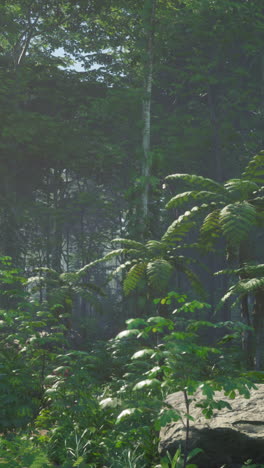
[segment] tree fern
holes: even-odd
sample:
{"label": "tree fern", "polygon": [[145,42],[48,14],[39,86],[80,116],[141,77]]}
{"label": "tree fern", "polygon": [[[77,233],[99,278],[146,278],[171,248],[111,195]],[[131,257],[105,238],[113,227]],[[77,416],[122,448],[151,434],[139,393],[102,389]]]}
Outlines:
{"label": "tree fern", "polygon": [[128,272],[124,280],[123,285],[124,293],[127,295],[133,291],[134,290],[135,290],[139,282],[145,275],[146,270],[147,266],[147,263],[143,262],[142,262],[135,264]]}
{"label": "tree fern", "polygon": [[[247,239],[252,227],[260,223],[264,222],[264,151],[253,157],[244,172],[241,179],[230,179],[226,183],[222,184],[210,179],[190,174],[172,174],[165,179],[179,182],[180,181],[191,186],[192,190],[178,194],[171,199],[167,204],[168,208],[180,208],[192,202],[196,205],[189,211],[178,217],[169,227],[163,237],[163,240],[173,243],[182,242],[183,237],[196,226],[199,228],[200,235],[199,240],[199,246],[212,248],[213,242],[222,234],[227,241],[230,255],[230,247],[237,246],[238,250],[241,242]],[[205,215],[204,219],[201,223],[201,215]]]}
{"label": "tree fern", "polygon": [[242,241],[246,239],[253,226],[255,226],[257,221],[257,216],[255,208],[248,202],[244,201],[245,202],[237,202],[226,206],[220,211],[219,215],[219,219],[223,234],[227,241],[229,245],[239,245]]}
{"label": "tree fern", "polygon": [[263,290],[264,293],[264,276],[260,276],[262,277],[256,278],[244,279],[238,280],[236,284],[231,286],[228,290],[226,294],[222,297],[217,308],[218,310],[224,304],[225,304],[227,300],[233,296],[238,296],[238,298],[242,298],[244,296],[251,294],[255,295],[258,291]]}
{"label": "tree fern", "polygon": [[163,259],[155,259],[147,264],[147,274],[150,286],[157,292],[163,292],[168,284],[172,274],[173,268],[171,264],[167,260]]}
{"label": "tree fern", "polygon": [[245,277],[252,278],[260,276],[264,276],[264,264],[253,265],[249,264],[246,264],[241,267],[236,269],[227,269],[221,270],[215,273],[216,277],[218,275],[224,274],[231,275],[238,275],[245,278]]}
{"label": "tree fern", "polygon": [[260,153],[253,157],[245,169],[244,173],[242,174],[242,178],[245,179],[250,179],[250,180],[255,182],[260,185],[264,185],[264,151],[261,151]]}
{"label": "tree fern", "polygon": [[168,246],[164,242],[155,240],[151,240],[146,243],[146,249],[151,256],[161,256],[165,254]]}
{"label": "tree fern", "polygon": [[241,179],[229,179],[224,185],[224,186],[229,193],[234,199],[234,201],[239,201],[242,199],[247,199],[251,196],[254,191],[258,191],[259,187],[258,187],[257,183],[251,180]]}
{"label": "tree fern", "polygon": [[195,202],[200,201],[204,202],[221,200],[222,194],[217,193],[208,191],[187,191],[189,192],[184,192],[179,194],[174,197],[167,203],[166,208],[179,208],[185,204],[193,201]]}
{"label": "tree fern", "polygon": [[221,236],[221,227],[219,218],[220,210],[221,209],[216,209],[210,213],[206,216],[200,229],[200,237],[199,242],[201,246],[207,246],[212,245],[213,241],[217,238]]}
{"label": "tree fern", "polygon": [[120,249],[122,248],[114,250],[107,254],[103,257],[92,262],[86,265],[77,271],[77,274],[80,276],[84,275],[89,269],[100,263],[109,261],[118,256],[125,254],[127,251],[127,249]]}
{"label": "tree fern", "polygon": [[126,247],[136,249],[136,250],[140,249],[144,250],[145,248],[144,244],[143,244],[140,242],[134,240],[122,238],[116,238],[111,241],[113,243],[118,243]]}
{"label": "tree fern", "polygon": [[175,174],[167,176],[165,180],[180,181],[182,181],[186,183],[192,187],[192,188],[203,189],[217,193],[224,193],[225,191],[222,185],[219,183],[211,179],[196,175],[190,174]]}
{"label": "tree fern", "polygon": [[181,241],[188,232],[192,229],[196,227],[196,218],[201,215],[205,212],[210,211],[211,208],[215,209],[216,205],[215,201],[207,204],[202,204],[201,206],[197,206],[193,207],[190,211],[186,211],[183,215],[179,216],[169,227],[163,236],[162,240],[168,243],[174,244]]}

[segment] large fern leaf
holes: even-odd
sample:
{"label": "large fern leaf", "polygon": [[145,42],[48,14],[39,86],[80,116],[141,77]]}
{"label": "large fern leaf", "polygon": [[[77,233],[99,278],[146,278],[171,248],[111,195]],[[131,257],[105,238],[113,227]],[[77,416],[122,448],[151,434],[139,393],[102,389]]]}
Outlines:
{"label": "large fern leaf", "polygon": [[205,247],[206,246],[211,245],[216,238],[220,237],[221,233],[221,228],[219,218],[220,211],[221,210],[217,209],[207,215],[204,220],[200,230],[200,235],[199,244]]}
{"label": "large fern leaf", "polygon": [[200,201],[205,202],[216,201],[220,199],[223,199],[223,194],[213,192],[209,191],[189,191],[187,192],[181,193],[175,196],[167,203],[166,208],[178,208],[185,204],[186,204],[192,201],[198,202]]}
{"label": "large fern leaf", "polygon": [[157,257],[166,254],[167,249],[167,245],[163,242],[155,240],[151,240],[146,243],[146,249],[150,257]]}
{"label": "large fern leaf", "polygon": [[221,299],[217,308],[218,309],[231,297],[235,295],[236,296],[242,297],[249,294],[255,293],[260,290],[264,290],[264,277],[261,277],[257,278],[251,278],[247,280],[242,280],[238,281],[235,285],[231,286],[227,292]]}
{"label": "large fern leaf", "polygon": [[253,192],[258,190],[258,186],[254,181],[245,179],[232,179],[228,181],[227,181],[225,185],[226,190],[227,190],[235,201],[239,201],[248,200],[253,193]]}
{"label": "large fern leaf", "polygon": [[118,256],[125,254],[127,251],[127,249],[118,249],[110,252],[108,254],[103,257],[92,262],[86,265],[76,272],[77,275],[81,276],[85,274],[89,269],[98,264],[104,262],[106,262]]}
{"label": "large fern leaf", "polygon": [[161,240],[173,245],[182,240],[185,235],[193,229],[196,225],[195,218],[204,213],[211,210],[216,208],[216,202],[211,202],[213,203],[203,204],[199,207],[197,206],[193,207],[190,211],[187,211],[173,222],[169,227],[163,236]]}
{"label": "large fern leaf", "polygon": [[264,151],[261,151],[261,152],[253,157],[245,169],[244,173],[242,174],[242,178],[247,179],[248,179],[255,182],[260,185],[264,185]]}
{"label": "large fern leaf", "polygon": [[124,246],[130,248],[141,250],[145,250],[145,245],[140,242],[134,240],[122,238],[116,238],[111,241],[113,243],[119,243]]}
{"label": "large fern leaf", "polygon": [[264,278],[264,264],[261,264],[255,265],[246,264],[241,267],[236,269],[227,269],[221,270],[213,274],[215,275],[215,276],[223,274],[232,275],[236,275],[249,278],[254,278],[259,276],[263,276]]}
{"label": "large fern leaf", "polygon": [[140,280],[144,277],[147,265],[146,262],[141,262],[136,264],[128,271],[123,284],[123,289],[125,294],[127,295],[136,289],[137,286]]}
{"label": "large fern leaf", "polygon": [[207,191],[211,191],[216,193],[225,194],[225,188],[219,183],[211,179],[196,175],[190,174],[173,174],[166,177],[165,180],[180,181],[182,181],[191,186],[192,188],[203,189]]}
{"label": "large fern leaf", "polygon": [[147,266],[147,270],[148,282],[152,289],[158,292],[163,292],[167,287],[173,271],[173,267],[169,262],[164,259],[156,259],[151,262],[149,262]]}
{"label": "large fern leaf", "polygon": [[227,205],[220,211],[219,215],[219,219],[223,234],[227,241],[231,245],[238,245],[242,241],[246,239],[250,231],[257,221],[257,214],[255,209],[249,202],[243,201],[245,202],[236,202],[232,204]]}

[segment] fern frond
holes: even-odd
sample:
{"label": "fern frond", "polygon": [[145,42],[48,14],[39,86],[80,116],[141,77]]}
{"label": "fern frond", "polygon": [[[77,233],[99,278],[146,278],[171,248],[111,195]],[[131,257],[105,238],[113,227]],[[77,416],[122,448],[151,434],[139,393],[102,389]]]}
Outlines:
{"label": "fern frond", "polygon": [[127,247],[131,247],[138,250],[145,250],[145,245],[140,242],[129,239],[121,238],[116,238],[112,240],[111,239],[111,243],[118,243]]}
{"label": "fern frond", "polygon": [[249,179],[260,185],[264,185],[264,151],[261,151],[260,153],[254,156],[248,164],[243,174],[242,173],[242,178],[247,179]]}
{"label": "fern frond", "polygon": [[151,240],[146,243],[146,248],[151,257],[157,256],[161,256],[166,253],[167,249],[167,245],[163,242],[155,240]]}
{"label": "fern frond", "polygon": [[238,245],[242,241],[246,239],[250,231],[257,221],[257,214],[255,208],[249,203],[245,201],[241,202],[237,202],[228,205],[223,208],[219,215],[220,226],[221,225],[224,237],[225,237],[230,245]]}
{"label": "fern frond", "polygon": [[216,311],[218,311],[226,302],[234,293],[234,286],[231,286],[227,292],[220,300],[216,308]]}
{"label": "fern frond", "polygon": [[229,298],[234,295],[238,297],[239,298],[241,298],[246,295],[258,292],[258,291],[263,290],[264,292],[264,276],[257,278],[243,279],[238,281],[235,285],[231,286],[227,292],[221,299],[217,307],[217,310],[220,309]]}
{"label": "fern frond", "polygon": [[140,262],[133,266],[132,267],[128,272],[125,278],[123,285],[123,289],[125,294],[127,295],[133,291],[137,286],[139,281],[144,277],[147,265],[145,262]]}
{"label": "fern frond", "polygon": [[200,237],[199,242],[202,246],[206,246],[207,244],[211,244],[215,239],[220,237],[221,233],[221,228],[219,218],[220,210],[218,209],[213,211],[206,216],[200,229]]}
{"label": "fern frond", "polygon": [[118,256],[125,254],[127,251],[127,249],[118,249],[112,251],[103,257],[92,262],[86,265],[76,272],[76,274],[80,276],[84,275],[87,271],[87,270],[100,263],[106,262]]}
{"label": "fern frond", "polygon": [[182,241],[183,237],[193,228],[194,228],[196,224],[194,219],[208,210],[215,209],[217,203],[213,202],[212,203],[204,204],[198,207],[197,206],[193,207],[190,211],[187,211],[173,222],[169,227],[163,236],[162,241],[173,244],[176,242]]}
{"label": "fern frond", "polygon": [[187,192],[181,193],[175,196],[171,199],[169,201],[166,205],[166,208],[170,209],[171,208],[178,208],[185,204],[186,204],[192,201],[198,202],[201,201],[205,202],[212,201],[216,201],[219,199],[223,200],[223,194],[213,192],[209,191],[189,191]]}
{"label": "fern frond", "polygon": [[173,174],[166,177],[165,180],[182,181],[186,183],[192,187],[196,187],[198,189],[203,189],[217,193],[224,194],[226,193],[225,188],[219,183],[211,179],[196,175],[190,174]]}
{"label": "fern frond", "polygon": [[245,179],[230,179],[224,185],[226,189],[231,195],[234,198],[238,201],[246,200],[247,199],[252,195],[254,191],[258,190],[258,186],[254,181]]}
{"label": "fern frond", "polygon": [[239,268],[235,269],[229,269],[221,270],[213,274],[216,276],[223,274],[232,275],[237,275],[245,277],[252,278],[259,276],[263,276],[264,278],[264,264],[253,265],[245,264],[245,265]]}
{"label": "fern frond", "polygon": [[173,271],[172,265],[167,261],[163,259],[157,259],[148,263],[147,268],[147,273],[149,285],[158,292],[163,291],[167,287]]}
{"label": "fern frond", "polygon": [[234,293],[241,295],[249,294],[257,291],[261,289],[264,289],[264,277],[260,277],[258,278],[251,278],[247,280],[242,280],[237,283],[234,288]]}

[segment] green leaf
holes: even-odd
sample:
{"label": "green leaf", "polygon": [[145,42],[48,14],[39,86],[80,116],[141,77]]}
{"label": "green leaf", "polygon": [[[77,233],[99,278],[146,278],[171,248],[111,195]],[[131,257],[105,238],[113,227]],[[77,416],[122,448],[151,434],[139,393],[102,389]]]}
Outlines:
{"label": "green leaf", "polygon": [[115,423],[119,423],[124,420],[124,419],[132,416],[138,411],[137,408],[130,408],[123,410],[118,416]]}
{"label": "green leaf", "polygon": [[133,387],[133,391],[141,390],[147,388],[156,387],[161,385],[161,383],[158,379],[152,378],[154,379],[149,379],[143,380],[139,382]]}
{"label": "green leaf", "polygon": [[248,202],[244,201],[245,202],[237,202],[226,206],[220,211],[219,215],[219,219],[223,234],[227,240],[229,244],[235,246],[240,244],[243,240],[247,239],[249,233],[256,224],[257,220],[257,216],[255,208]]}
{"label": "green leaf", "polygon": [[126,276],[123,284],[123,288],[126,295],[127,295],[133,291],[137,286],[140,280],[144,277],[147,265],[145,262],[140,262],[133,266],[132,267],[128,272]]}
{"label": "green leaf", "polygon": [[203,203],[207,202],[211,202],[224,199],[223,198],[223,196],[218,193],[206,191],[187,191],[189,192],[184,192],[179,194],[175,196],[167,203],[166,208],[170,209],[175,208],[173,209],[179,208],[184,205],[191,202],[197,202],[202,201]]}
{"label": "green leaf", "polygon": [[146,357],[153,354],[153,349],[147,348],[145,349],[141,349],[143,350],[138,351],[132,355],[131,359],[134,360],[132,359],[137,359]]}
{"label": "green leaf", "polygon": [[156,430],[160,430],[160,429],[173,421],[174,422],[175,422],[181,419],[181,415],[180,414],[177,410],[173,409],[169,409],[167,410],[163,410],[158,418],[155,422],[155,428]]}
{"label": "green leaf", "polygon": [[256,155],[251,159],[244,172],[241,176],[245,179],[248,179],[260,185],[264,185],[264,151],[261,151],[260,153]]}
{"label": "green leaf", "polygon": [[208,190],[215,193],[225,194],[226,192],[223,186],[219,183],[211,179],[196,175],[190,174],[173,174],[166,177],[165,180],[177,181],[182,181],[186,183],[192,187],[196,187],[199,189],[203,189]]}
{"label": "green leaf", "polygon": [[170,279],[172,275],[173,269],[172,265],[166,260],[162,259],[157,259],[147,264],[147,274],[149,281],[151,287],[158,292],[160,291],[164,291],[168,285]]}
{"label": "green leaf", "polygon": [[139,330],[137,329],[131,329],[129,330],[125,330],[119,333],[116,337],[116,339],[131,338],[129,337],[137,336],[139,334]]}

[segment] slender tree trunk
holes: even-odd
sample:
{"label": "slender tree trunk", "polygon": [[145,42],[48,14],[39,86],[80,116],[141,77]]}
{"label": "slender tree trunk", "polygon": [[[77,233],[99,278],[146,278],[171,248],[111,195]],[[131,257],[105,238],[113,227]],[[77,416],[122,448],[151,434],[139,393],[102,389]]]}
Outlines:
{"label": "slender tree trunk", "polygon": [[146,52],[145,71],[144,98],[143,96],[143,129],[142,142],[143,154],[142,171],[141,173],[144,186],[142,196],[142,205],[141,210],[143,221],[142,225],[145,230],[148,216],[149,198],[149,190],[150,186],[149,181],[152,161],[151,154],[151,107],[152,93],[153,71],[153,50],[154,30],[155,12],[156,0],[146,0],[145,5],[146,14],[145,27],[144,27],[147,40]]}
{"label": "slender tree trunk", "polygon": [[53,228],[52,251],[52,258],[51,265],[53,269],[59,272],[61,271],[62,245],[62,223],[59,214],[58,210],[60,209],[60,203],[62,194],[60,189],[61,181],[61,172],[55,169],[54,168],[53,182],[54,186],[53,195],[53,206],[54,210],[53,221]]}
{"label": "slender tree trunk", "polygon": [[215,172],[215,178],[219,181],[223,181],[223,172],[221,158],[221,148],[219,132],[219,123],[217,118],[215,98],[213,92],[212,88],[209,84],[208,89],[208,104],[209,108],[210,116],[213,132],[213,149],[212,147],[213,155],[213,164]]}
{"label": "slender tree trunk", "polygon": [[[247,367],[250,369],[254,368],[254,356],[255,352],[254,340],[253,332],[249,330],[245,330],[242,335],[242,349],[245,355]],[[254,326],[253,325],[252,320],[252,316],[250,312],[249,303],[249,298],[248,293],[242,297],[240,305],[241,319],[244,324],[250,327]],[[246,263],[252,259],[252,253],[249,242],[242,242],[239,248],[239,268],[243,267],[245,263]],[[240,275],[240,280],[246,279],[244,276]]]}
{"label": "slender tree trunk", "polygon": [[255,332],[255,370],[263,370],[264,362],[264,291],[258,291],[255,295],[255,303],[253,313],[253,324]]}

